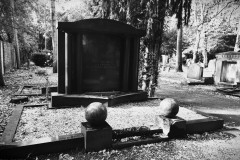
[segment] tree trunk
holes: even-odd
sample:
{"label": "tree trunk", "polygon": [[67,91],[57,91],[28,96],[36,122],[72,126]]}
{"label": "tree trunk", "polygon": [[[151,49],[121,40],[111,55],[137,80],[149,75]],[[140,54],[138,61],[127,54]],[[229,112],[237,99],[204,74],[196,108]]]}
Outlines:
{"label": "tree trunk", "polygon": [[197,29],[196,36],[195,44],[193,54],[193,63],[196,63],[197,61],[197,55],[199,47],[200,39],[201,34],[200,29]]}
{"label": "tree trunk", "polygon": [[[208,41],[207,43],[208,38],[206,32],[206,25],[208,24],[204,23],[207,21],[205,19],[206,15],[208,15],[208,9],[207,11],[206,8],[206,3],[205,5],[202,1],[201,14],[201,19],[203,24],[202,25],[202,33],[203,37],[202,42],[202,49],[203,61],[204,67],[207,67],[208,63],[207,54],[207,45]],[[205,9],[206,10],[206,14],[205,11]],[[205,14],[205,17],[204,16]]]}
{"label": "tree trunk", "polygon": [[[4,79],[3,79],[2,69],[0,65],[0,86],[5,86]],[[1,65],[1,64],[0,64]]]}
{"label": "tree trunk", "polygon": [[21,64],[20,59],[19,43],[18,40],[18,32],[15,24],[15,20],[14,13],[15,13],[14,6],[15,8],[14,4],[14,0],[11,0],[10,3],[11,3],[12,13],[12,21],[13,35],[14,39],[13,37],[13,42],[16,58],[16,65],[17,69],[19,69]]}
{"label": "tree trunk", "polygon": [[4,86],[5,85],[3,77],[2,69],[2,65],[3,61],[2,56],[3,53],[1,52],[3,51],[2,48],[3,43],[1,41],[0,44],[0,86]]}
{"label": "tree trunk", "polygon": [[196,28],[196,36],[194,48],[193,53],[193,63],[196,63],[197,61],[197,56],[199,47],[201,32],[201,26],[197,26],[199,25],[198,22],[199,24],[197,13],[198,8],[197,4],[197,0],[195,0],[194,3],[194,25]]}
{"label": "tree trunk", "polygon": [[130,9],[131,0],[127,0],[127,5],[126,18],[127,24],[131,24],[131,20]]}
{"label": "tree trunk", "polygon": [[51,0],[51,17],[52,33],[52,38],[53,54],[53,73],[57,73],[57,50],[56,45],[57,47],[56,42],[57,44],[56,35],[56,20],[55,5],[55,0]]}
{"label": "tree trunk", "polygon": [[47,43],[48,37],[46,35],[44,38],[44,49],[47,50]]}
{"label": "tree trunk", "polygon": [[202,29],[203,35],[203,49],[202,54],[203,58],[203,62],[205,69],[208,65],[208,62],[207,49],[208,38],[206,34],[206,30],[205,25],[207,24],[203,24],[203,31]]}
{"label": "tree trunk", "polygon": [[46,7],[44,10],[44,24],[45,28],[44,39],[44,46],[45,44],[44,49],[47,50],[47,40],[48,38],[47,33],[47,29],[46,16],[47,16],[46,13]]}
{"label": "tree trunk", "polygon": [[144,91],[148,91],[149,85],[150,76],[148,75],[150,75],[149,72],[149,63],[148,65],[149,51],[147,47],[145,48],[144,59],[143,65],[142,78],[142,90]]}
{"label": "tree trunk", "polygon": [[239,18],[238,28],[236,40],[234,50],[236,52],[240,52],[240,20]]}
{"label": "tree trunk", "polygon": [[176,71],[179,72],[183,72],[182,67],[182,33],[183,29],[181,24],[180,28],[178,28],[177,33],[177,54],[176,59],[177,57],[176,62]]}

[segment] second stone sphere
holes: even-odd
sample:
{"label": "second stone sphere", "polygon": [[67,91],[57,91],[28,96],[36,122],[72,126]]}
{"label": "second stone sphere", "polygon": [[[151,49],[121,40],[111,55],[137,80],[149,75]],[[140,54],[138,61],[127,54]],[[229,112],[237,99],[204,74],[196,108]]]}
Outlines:
{"label": "second stone sphere", "polygon": [[177,101],[172,98],[166,98],[160,102],[160,106],[159,106],[161,110],[160,113],[162,115],[166,117],[171,118],[175,117],[179,111],[179,106],[177,102]]}

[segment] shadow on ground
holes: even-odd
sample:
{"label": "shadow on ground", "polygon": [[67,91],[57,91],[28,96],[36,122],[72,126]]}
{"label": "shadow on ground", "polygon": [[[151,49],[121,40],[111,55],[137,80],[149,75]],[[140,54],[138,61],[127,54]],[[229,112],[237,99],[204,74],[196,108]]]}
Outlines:
{"label": "shadow on ground", "polygon": [[240,115],[226,114],[218,114],[206,113],[212,116],[224,119],[224,123],[228,125],[229,126],[234,126],[232,127],[239,126],[240,126],[240,120],[239,122],[240,118]]}

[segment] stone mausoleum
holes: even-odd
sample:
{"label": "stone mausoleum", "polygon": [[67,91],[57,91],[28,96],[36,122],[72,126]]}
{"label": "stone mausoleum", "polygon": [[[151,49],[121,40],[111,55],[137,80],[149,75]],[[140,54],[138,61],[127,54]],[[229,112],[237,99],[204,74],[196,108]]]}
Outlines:
{"label": "stone mausoleum", "polygon": [[216,69],[214,79],[216,84],[230,84],[235,85],[239,83],[240,83],[240,52],[236,52],[231,51],[227,52],[219,53],[216,55]]}
{"label": "stone mausoleum", "polygon": [[74,22],[58,22],[58,92],[52,93],[52,107],[63,107],[78,105],[87,105],[93,101],[106,102],[110,106],[119,103],[130,101],[143,100],[147,99],[147,93],[138,90],[138,70],[139,52],[140,38],[145,35],[145,31],[133,27],[124,23],[118,21],[103,19],[87,19]]}

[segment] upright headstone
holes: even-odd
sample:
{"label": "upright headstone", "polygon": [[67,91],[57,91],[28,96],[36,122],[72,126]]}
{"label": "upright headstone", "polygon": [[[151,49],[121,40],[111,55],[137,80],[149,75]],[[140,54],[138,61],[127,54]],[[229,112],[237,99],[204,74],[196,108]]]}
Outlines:
{"label": "upright headstone", "polygon": [[[52,93],[52,107],[80,105],[87,105],[92,101],[99,101],[103,102],[113,100],[113,98],[105,97],[105,99],[96,97],[96,92],[100,95],[104,92],[111,92],[115,93],[118,92],[122,94],[127,93],[125,97],[118,98],[119,102],[126,98],[126,101],[139,99],[141,97],[147,98],[147,94],[138,91],[138,68],[140,37],[145,36],[145,31],[133,27],[127,24],[117,21],[105,19],[86,19],[74,22],[58,22],[58,93]],[[131,95],[128,93],[138,93],[130,96]],[[90,91],[93,96],[89,96]],[[81,96],[85,94],[86,96]]]}
{"label": "upright headstone", "polygon": [[216,64],[216,59],[211,59],[208,64],[208,70],[212,72],[213,74],[215,72]]}
{"label": "upright headstone", "polygon": [[203,67],[201,67],[201,65],[194,63],[192,64],[188,67],[187,79],[188,78],[197,80],[201,80],[203,75]]}
{"label": "upright headstone", "polygon": [[203,77],[213,78],[213,77],[215,73],[216,63],[216,59],[213,59],[209,61],[208,66],[208,67],[203,69]]}

